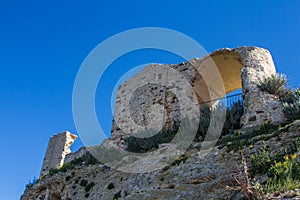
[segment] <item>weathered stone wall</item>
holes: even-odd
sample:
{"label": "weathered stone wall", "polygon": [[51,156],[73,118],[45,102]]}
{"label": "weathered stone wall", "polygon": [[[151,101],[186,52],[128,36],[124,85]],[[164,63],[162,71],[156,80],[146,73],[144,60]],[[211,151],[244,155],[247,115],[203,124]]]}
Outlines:
{"label": "weathered stone wall", "polygon": [[140,73],[129,80],[119,87],[118,94],[116,102],[113,125],[112,128],[110,142],[112,146],[124,148],[124,143],[123,139],[127,136],[133,133],[139,133],[145,130],[152,130],[155,133],[163,128],[173,128],[176,124],[180,122],[181,118],[196,118],[195,113],[199,113],[197,96],[193,95],[193,91],[190,82],[194,82],[197,77],[196,69],[187,67],[188,63],[184,63],[181,65],[164,65],[154,64],[147,67]]}
{"label": "weathered stone wall", "polygon": [[[163,127],[171,128],[186,117],[191,119],[198,117],[197,113],[201,104],[221,97],[237,89],[242,88],[243,92],[244,114],[241,120],[244,128],[257,127],[268,121],[277,123],[285,120],[282,110],[282,105],[276,96],[261,91],[257,86],[259,80],[276,72],[272,57],[267,50],[255,47],[242,47],[235,49],[222,49],[212,53],[208,56],[200,59],[196,58],[190,61],[176,65],[164,65],[154,64],[149,66],[127,82],[120,86],[117,99],[111,137],[103,142],[104,147],[114,148],[118,148],[117,154],[122,153],[126,147],[124,143],[124,138],[145,128],[159,130]],[[164,143],[153,155],[150,159],[142,159],[128,171],[123,168],[108,167],[110,163],[90,165],[81,163],[74,168],[51,176],[47,175],[49,169],[58,167],[84,155],[89,150],[94,157],[95,152],[102,154],[119,156],[115,154],[107,154],[103,151],[97,152],[99,146],[85,147],[74,153],[70,153],[70,148],[77,136],[65,131],[50,138],[40,176],[46,176],[37,183],[27,188],[21,200],[40,199],[113,199],[117,198],[128,199],[197,199],[201,198],[218,199],[222,198],[235,199],[239,198],[242,193],[233,192],[226,187],[236,184],[228,173],[243,170],[238,152],[228,151],[227,147],[221,148],[215,147],[207,156],[203,157],[199,146],[195,145],[185,153],[186,160],[177,164],[172,164],[163,169],[153,170],[155,166],[168,161],[165,157],[167,148],[163,149]],[[288,132],[270,137],[273,133],[269,134],[267,141],[261,142],[266,136],[262,136],[254,143],[252,148],[244,147],[245,156],[248,160],[253,153],[262,148],[262,144],[266,143],[274,151],[291,146],[294,136],[299,136],[299,121],[288,126]],[[152,168],[145,173],[127,173],[137,171],[146,166]],[[121,156],[120,162],[122,165],[122,159],[131,163],[131,157]],[[171,151],[178,152],[177,146],[172,144],[166,144],[174,147]],[[192,106],[190,102],[197,102]],[[87,185],[83,186],[84,180]],[[153,153],[148,151],[147,155]],[[286,126],[282,131],[287,130]]]}
{"label": "weathered stone wall", "polygon": [[[275,67],[270,53],[266,49],[255,47],[242,47],[234,49],[222,49],[212,53],[208,56],[200,59],[196,58],[190,61],[176,65],[164,65],[154,64],[147,67],[138,74],[119,87],[118,95],[116,101],[115,114],[109,143],[113,146],[124,148],[124,137],[131,134],[146,128],[152,128],[160,130],[163,127],[171,127],[182,118],[180,111],[185,107],[184,103],[178,101],[177,91],[186,90],[191,88],[196,95],[199,104],[220,98],[233,91],[242,88],[243,92],[244,114],[241,120],[243,128],[247,128],[259,126],[269,121],[273,123],[281,122],[285,120],[282,110],[282,106],[279,100],[276,96],[261,91],[257,86],[259,80],[265,77],[276,73]],[[179,73],[181,76],[180,80],[174,81],[175,76],[170,76],[171,71]],[[191,85],[183,85],[179,83],[183,78]],[[182,98],[192,98],[192,94]],[[216,76],[219,72],[220,76]]]}
{"label": "weathered stone wall", "polygon": [[259,126],[267,122],[278,123],[286,120],[282,111],[283,107],[281,103],[278,98],[274,95],[263,92],[259,89],[257,85],[264,77],[268,77],[276,73],[275,67],[270,53],[268,50],[260,48],[254,47],[248,47],[246,48],[239,48],[234,50],[241,56],[244,65],[241,70],[241,74],[243,89],[244,101],[243,99],[244,107],[244,114],[241,120],[244,128],[253,127]]}
{"label": "weathered stone wall", "polygon": [[[257,86],[259,80],[265,77],[276,73],[275,67],[270,52],[262,48],[254,47],[242,47],[234,49],[222,49],[214,52],[203,58],[196,58],[187,62],[182,63],[175,65],[169,65],[153,64],[143,69],[142,71],[119,87],[110,139],[104,141],[103,146],[110,148],[125,149],[126,145],[124,139],[130,135],[138,133],[144,130],[154,130],[148,134],[153,134],[163,128],[172,128],[184,118],[192,119],[199,117],[199,106],[203,103],[220,98],[233,91],[242,88],[243,92],[244,115],[242,117],[241,122],[244,128],[249,128],[259,126],[269,121],[273,123],[278,123],[285,120],[282,110],[283,109],[280,100],[275,96],[261,91]],[[83,148],[71,155],[69,149],[76,136],[67,132],[53,136],[50,140],[42,169],[41,175],[46,174],[50,168],[54,168],[82,156],[88,149]]]}
{"label": "weathered stone wall", "polygon": [[62,166],[64,163],[65,158],[67,154],[71,153],[71,152],[70,148],[77,136],[67,131],[67,132],[60,133],[51,137],[49,142],[48,145],[44,159],[40,175],[40,177],[47,174],[51,168],[56,168]]}
{"label": "weathered stone wall", "polygon": [[88,150],[88,147],[82,147],[77,151],[66,155],[64,160],[64,164],[68,163],[83,156]]}

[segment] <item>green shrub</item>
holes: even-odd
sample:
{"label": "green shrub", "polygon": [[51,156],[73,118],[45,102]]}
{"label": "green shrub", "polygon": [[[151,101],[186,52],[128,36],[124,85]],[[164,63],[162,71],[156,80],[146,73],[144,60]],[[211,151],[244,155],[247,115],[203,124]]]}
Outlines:
{"label": "green shrub", "polygon": [[297,188],[300,186],[300,164],[298,159],[296,155],[294,154],[292,155],[288,155],[284,156],[284,161],[280,162],[274,162],[270,168],[268,173],[269,179],[266,185],[266,188],[267,192],[287,191],[290,190]]}
{"label": "green shrub", "polygon": [[70,180],[72,177],[70,176],[66,176],[65,181],[66,179],[66,182]]}
{"label": "green shrub", "polygon": [[263,148],[256,154],[250,156],[252,165],[251,172],[254,174],[263,174],[267,173],[271,166],[273,162],[271,156],[271,154],[269,150],[266,146],[264,143]]}
{"label": "green shrub", "polygon": [[239,102],[236,102],[230,107],[226,109],[226,117],[223,129],[222,131],[222,135],[231,134],[233,133],[233,131],[241,128],[240,124],[240,120],[244,112],[243,105],[241,101],[237,101]]}
{"label": "green shrub", "polygon": [[111,182],[110,182],[107,187],[107,189],[111,190],[111,189],[115,188],[114,184]]}
{"label": "green shrub", "polygon": [[[240,132],[238,132],[235,134],[230,135],[222,138],[217,141],[217,145],[221,145],[221,147],[227,146],[228,153],[229,152],[232,150],[238,150],[240,147],[250,145],[257,141],[258,140],[264,139],[268,139],[269,138],[263,135],[265,135],[269,134],[274,132],[278,134],[278,130],[280,129],[281,125],[275,125],[270,123],[266,123],[260,127],[260,129],[252,131],[252,132],[244,134]],[[260,135],[262,135],[259,139],[252,139],[255,137]],[[272,137],[274,136],[270,136],[268,137]]]}
{"label": "green shrub", "polygon": [[298,137],[293,140],[293,144],[289,148],[283,149],[277,153],[272,154],[270,150],[264,145],[262,149],[256,154],[251,156],[251,160],[252,166],[251,168],[252,176],[259,174],[268,174],[268,179],[267,183],[263,187],[264,192],[268,193],[277,192],[282,192],[295,189],[300,187],[300,165],[299,158],[296,157],[299,155],[300,145],[300,137]]}
{"label": "green shrub", "polygon": [[83,187],[86,187],[88,183],[88,181],[84,179],[81,180],[79,185]]}
{"label": "green shrub", "polygon": [[114,194],[113,199],[114,200],[119,200],[117,199],[121,198],[121,189],[120,191]]}
{"label": "green shrub", "polygon": [[265,77],[261,80],[259,82],[258,86],[261,90],[275,95],[281,99],[288,95],[290,90],[288,89],[287,84],[287,80],[286,75],[282,74],[273,74],[269,77]]}
{"label": "green shrub", "polygon": [[83,163],[85,163],[87,165],[92,164],[90,165],[98,164],[101,162],[97,160],[90,152],[86,152],[84,155],[76,159],[71,161],[70,163],[75,166],[76,165]]}
{"label": "green shrub", "polygon": [[34,176],[33,180],[31,182],[29,179],[29,182],[26,186],[26,188],[30,188],[31,187],[40,181],[40,179],[38,179]]}
{"label": "green shrub", "polygon": [[208,128],[210,124],[211,108],[211,107],[206,104],[204,104],[200,106],[200,114],[199,125],[197,133],[195,139],[195,141],[201,141],[205,136],[207,132]]}
{"label": "green shrub", "polygon": [[84,160],[87,165],[91,165],[98,164],[101,162],[95,158],[91,153],[87,152],[84,156]]}
{"label": "green shrub", "polygon": [[[87,165],[91,164],[92,165],[100,163],[91,153],[87,152],[84,155],[78,158],[71,161],[72,162],[67,163],[60,167],[56,168],[51,168],[48,173],[50,175],[48,176],[53,176],[55,174],[59,172],[67,172],[67,171],[75,168],[75,166],[80,164],[85,163]],[[72,172],[72,176],[76,175],[75,174],[75,172]]]}
{"label": "green shrub", "polygon": [[94,182],[90,182],[92,183],[88,183],[85,187],[85,192],[89,192],[90,190],[95,184]]}
{"label": "green shrub", "polygon": [[[150,137],[141,137],[131,136],[124,138],[124,142],[126,146],[126,150],[131,152],[140,153],[144,153],[149,151],[153,149],[157,149],[159,144],[165,143],[169,143],[173,139],[176,134],[178,130],[179,126],[178,124],[175,124],[173,128],[164,128],[160,131],[154,135]],[[139,135],[152,135],[152,133],[156,131],[154,130],[146,130],[140,134],[136,134]]]}
{"label": "green shrub", "polygon": [[66,172],[71,169],[74,169],[74,165],[71,163],[67,163],[65,164],[61,167],[57,169],[62,172]]}
{"label": "green shrub", "polygon": [[293,143],[290,148],[290,151],[287,153],[293,154],[297,152],[300,152],[300,137],[296,137],[293,141]]}
{"label": "green shrub", "polygon": [[181,155],[180,157],[176,158],[175,159],[171,164],[171,166],[180,165],[181,162],[185,163],[185,162],[188,158],[188,156],[186,155]]}
{"label": "green shrub", "polygon": [[209,124],[210,126],[210,121],[212,112],[217,110],[218,111],[220,110],[221,113],[222,109],[226,109],[226,114],[225,120],[222,131],[222,135],[230,134],[234,132],[232,131],[241,128],[240,123],[241,116],[243,115],[243,105],[241,101],[237,101],[239,102],[235,102],[231,107],[226,108],[225,105],[221,104],[214,108],[214,110],[211,107],[206,104],[201,105],[200,108],[200,117],[198,130],[195,139],[195,141],[201,141],[205,136],[208,130]]}
{"label": "green shrub", "polygon": [[55,168],[52,168],[50,169],[48,174],[50,175],[48,176],[52,176],[60,171],[58,170],[60,169]]}
{"label": "green shrub", "polygon": [[291,92],[287,97],[282,100],[284,109],[283,111],[285,115],[289,120],[293,120],[298,119],[300,118],[300,90],[296,90],[296,91]]}

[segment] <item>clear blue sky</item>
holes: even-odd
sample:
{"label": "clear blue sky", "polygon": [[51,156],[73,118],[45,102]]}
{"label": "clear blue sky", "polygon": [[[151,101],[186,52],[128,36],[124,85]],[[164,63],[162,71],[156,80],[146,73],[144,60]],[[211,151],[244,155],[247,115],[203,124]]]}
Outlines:
{"label": "clear blue sky", "polygon": [[[174,1],[159,1],[155,0],[149,1],[71,1],[2,1],[0,3],[0,142],[1,158],[0,177],[0,199],[7,200],[18,199],[23,191],[25,186],[34,176],[38,177],[49,138],[56,133],[68,130],[76,134],[72,113],[72,89],[76,74],[82,62],[90,51],[99,43],[109,37],[122,31],[133,28],[150,26],[170,28],[186,34],[195,39],[209,52],[224,47],[236,47],[244,45],[252,45],[264,47],[271,51],[278,71],[287,74],[290,80],[290,85],[296,87],[300,85],[300,57],[299,53],[300,45],[299,37],[300,33],[300,1],[295,0],[245,1]],[[109,134],[112,118],[110,108],[110,100],[113,87],[123,73],[134,66],[145,63],[154,62],[177,63],[182,59],[162,51],[146,50],[134,52],[122,57],[112,65],[101,80],[97,92],[96,105],[98,117],[105,131]],[[81,144],[79,139],[72,150],[76,150]]]}

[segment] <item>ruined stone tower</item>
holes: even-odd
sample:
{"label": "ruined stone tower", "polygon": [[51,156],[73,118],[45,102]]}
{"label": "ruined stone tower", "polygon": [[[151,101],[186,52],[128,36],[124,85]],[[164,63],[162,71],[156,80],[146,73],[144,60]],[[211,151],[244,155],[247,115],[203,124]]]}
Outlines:
{"label": "ruined stone tower", "polygon": [[[276,96],[260,90],[258,84],[264,77],[268,77],[276,73],[276,69],[269,51],[265,49],[257,47],[240,47],[232,49],[227,48],[218,50],[202,58],[195,58],[189,61],[178,64],[152,64],[146,67],[140,72],[129,80],[124,83],[119,87],[116,102],[114,116],[110,138],[103,141],[99,148],[95,146],[87,148],[83,148],[78,152],[70,154],[70,147],[77,137],[69,132],[63,133],[53,136],[50,140],[42,168],[41,175],[47,174],[50,168],[56,168],[81,156],[87,151],[91,152],[96,158],[107,163],[115,163],[114,157],[121,156],[120,152],[124,153],[124,163],[128,160],[126,148],[128,148],[128,143],[135,144],[140,147],[144,145],[146,150],[155,140],[155,135],[152,135],[156,130],[171,129],[187,118],[191,121],[199,116],[197,115],[202,104],[209,102],[214,102],[229,93],[238,89],[242,89],[242,94],[244,113],[241,119],[241,125],[244,129],[258,127],[268,122],[275,123],[279,123],[285,120],[282,103]],[[140,135],[135,136],[134,133],[140,133],[144,128],[147,130],[140,141]],[[183,139],[186,139],[189,132],[185,126]],[[181,144],[185,144],[187,141],[180,139]],[[115,150],[119,150],[112,154],[105,154]],[[195,103],[197,107],[191,106],[190,102]],[[153,157],[156,158],[161,154],[158,154]],[[122,163],[116,162],[116,166]],[[219,74],[219,77],[214,75]]]}
{"label": "ruined stone tower", "polygon": [[[233,49],[226,48],[215,51],[202,58],[196,58],[183,63],[166,65],[156,64],[149,65],[136,75],[119,87],[116,103],[113,123],[110,140],[104,142],[109,142],[112,147],[125,148],[123,140],[131,133],[135,133],[138,127],[147,126],[151,120],[152,128],[161,129],[161,122],[165,122],[164,127],[172,127],[180,118],[180,111],[185,105],[185,99],[178,104],[178,99],[175,94],[179,91],[185,91],[191,87],[197,97],[199,104],[222,98],[227,94],[238,89],[242,89],[243,93],[244,114],[241,119],[241,124],[243,128],[250,128],[259,126],[267,122],[278,123],[285,120],[282,110],[282,105],[277,96],[261,91],[258,86],[259,81],[276,73],[276,71],[271,54],[268,50],[261,48],[252,46],[250,47],[241,47]],[[188,88],[177,81],[170,75],[172,71],[179,74],[190,83]],[[187,95],[182,98],[192,98],[192,95]],[[215,77],[215,73],[219,73],[221,78]],[[164,114],[160,112],[162,106],[165,110]]]}
{"label": "ruined stone tower", "polygon": [[54,168],[61,167],[64,163],[65,157],[66,155],[71,153],[70,147],[74,142],[77,137],[76,135],[69,133],[71,132],[65,131],[67,132],[60,133],[55,135],[50,138],[46,152],[43,163],[42,168],[40,173],[40,177],[47,174],[51,168],[56,169]]}

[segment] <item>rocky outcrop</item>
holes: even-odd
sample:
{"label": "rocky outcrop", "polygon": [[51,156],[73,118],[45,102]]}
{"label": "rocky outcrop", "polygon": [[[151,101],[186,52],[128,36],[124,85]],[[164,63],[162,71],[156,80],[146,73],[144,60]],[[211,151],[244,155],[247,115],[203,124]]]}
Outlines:
{"label": "rocky outcrop", "polygon": [[[59,172],[52,176],[48,175],[31,187],[27,188],[21,199],[26,200],[38,199],[45,200],[54,200],[58,199],[65,200],[80,200],[84,199],[91,200],[126,199],[130,200],[151,199],[164,199],[168,200],[183,199],[241,199],[245,198],[233,177],[242,174],[244,169],[239,151],[229,150],[227,144],[215,147],[205,158],[200,158],[200,152],[197,146],[190,148],[184,155],[180,156],[173,162],[168,167],[147,173],[126,173],[112,169],[100,163],[96,164],[81,163],[76,164],[74,168],[65,172]],[[253,138],[254,143],[250,146],[244,146],[242,147],[249,168],[251,168],[250,156],[258,152],[264,144],[269,147],[272,152],[278,152],[282,148],[287,148],[291,146],[294,137],[300,137],[300,122],[298,121],[280,129],[278,135],[278,131],[265,135],[260,135]],[[293,199],[299,198],[295,193]],[[256,177],[258,181],[262,177]]]}
{"label": "rocky outcrop", "polygon": [[[153,64],[147,67],[138,74],[120,86],[117,97],[111,137],[98,146],[85,147],[74,153],[70,154],[70,147],[77,136],[68,132],[57,135],[50,139],[41,174],[42,180],[27,189],[22,198],[23,200],[34,199],[136,199],[209,199],[232,198],[235,194],[226,187],[234,184],[229,172],[241,170],[242,165],[239,153],[232,151],[228,152],[225,145],[207,150],[215,135],[217,140],[222,129],[222,125],[225,119],[225,111],[214,111],[218,115],[211,117],[211,125],[214,127],[211,138],[200,144],[192,143],[198,128],[198,123],[200,116],[199,108],[204,104],[215,106],[220,98],[233,91],[242,88],[243,94],[244,114],[241,120],[244,129],[260,126],[267,122],[279,123],[285,120],[282,110],[282,105],[277,97],[262,91],[257,87],[259,80],[276,72],[270,53],[264,49],[256,47],[242,47],[234,49],[221,49],[201,59],[197,58],[187,62],[174,65],[167,65]],[[80,159],[89,152],[102,163],[92,164]],[[47,174],[51,168],[61,167],[64,163],[68,168],[63,171],[56,170],[57,174]],[[246,148],[247,158],[254,152]],[[290,142],[290,137],[281,137],[286,143]],[[261,144],[257,143],[254,149],[261,149]],[[274,146],[272,139],[268,138],[268,142]]]}

